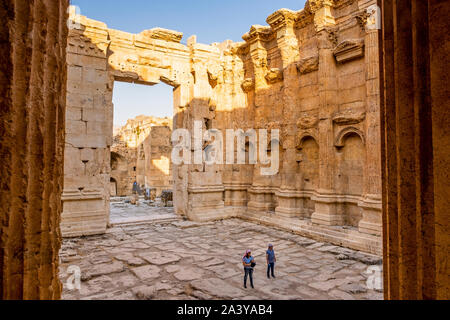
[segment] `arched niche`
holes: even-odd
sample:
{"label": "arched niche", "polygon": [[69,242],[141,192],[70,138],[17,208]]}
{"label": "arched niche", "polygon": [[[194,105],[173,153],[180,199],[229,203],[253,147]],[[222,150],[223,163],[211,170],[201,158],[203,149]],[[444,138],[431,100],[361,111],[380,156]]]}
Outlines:
{"label": "arched niche", "polygon": [[315,137],[310,134],[303,134],[299,140],[296,147],[297,151],[297,155],[298,171],[301,181],[299,181],[299,187],[303,190],[315,190],[318,188],[319,176],[319,145]]}
{"label": "arched niche", "polygon": [[335,147],[339,149],[344,147],[344,144],[347,137],[356,135],[360,138],[363,145],[365,145],[365,136],[363,132],[359,129],[355,127],[348,127],[341,130],[336,137],[334,143]]}
{"label": "arched niche", "polygon": [[117,183],[116,179],[115,179],[111,177],[110,180],[110,196],[113,197],[117,196]]}
{"label": "arched niche", "polygon": [[342,210],[344,218],[344,223],[347,225],[357,227],[362,217],[361,209],[358,205],[358,202],[364,191],[364,170],[366,159],[366,152],[363,137],[361,134],[353,130],[344,132],[346,133],[342,135],[340,142],[339,153],[337,156],[336,192],[345,196],[347,200],[342,206]]}

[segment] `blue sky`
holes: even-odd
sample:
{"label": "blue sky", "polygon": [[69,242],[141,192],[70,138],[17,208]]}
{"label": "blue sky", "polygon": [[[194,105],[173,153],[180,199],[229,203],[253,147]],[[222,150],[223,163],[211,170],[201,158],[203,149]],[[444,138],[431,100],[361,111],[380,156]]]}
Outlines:
{"label": "blue sky", "polygon": [[[283,7],[295,10],[303,9],[306,0],[167,0],[163,1],[155,0],[71,0],[71,4],[79,6],[82,15],[104,22],[111,28],[138,34],[143,30],[159,27],[180,31],[184,33],[183,44],[189,36],[196,34],[198,42],[209,44],[215,42],[221,42],[228,39],[235,41],[242,41],[241,36],[247,32],[252,24],[259,24],[266,25],[265,20],[270,14]],[[127,119],[143,114],[158,116],[172,116],[172,88],[163,84],[151,87],[116,82],[114,90],[115,118],[114,122],[116,125],[125,123]]]}

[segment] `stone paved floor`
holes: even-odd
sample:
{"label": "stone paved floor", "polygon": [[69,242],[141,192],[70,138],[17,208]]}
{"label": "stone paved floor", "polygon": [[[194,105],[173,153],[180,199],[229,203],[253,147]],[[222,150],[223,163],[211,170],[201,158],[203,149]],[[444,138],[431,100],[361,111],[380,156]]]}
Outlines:
{"label": "stone paved floor", "polygon": [[[116,225],[104,235],[63,240],[61,255],[61,279],[64,285],[63,299],[126,299],[278,299],[382,299],[382,293],[367,289],[366,282],[368,265],[381,263],[380,258],[308,239],[286,232],[236,219],[210,223],[193,223],[181,220],[122,225]],[[255,289],[243,289],[243,270],[241,259],[246,248],[252,249],[257,263],[255,271]],[[277,279],[267,279],[265,273],[265,249],[269,242],[274,244],[278,260],[276,268]],[[81,291],[67,289],[68,269],[71,265],[81,268]],[[139,207],[130,210],[139,212]]]}
{"label": "stone paved floor", "polygon": [[142,222],[177,218],[177,215],[174,213],[173,208],[167,208],[162,206],[160,199],[155,202],[145,200],[141,197],[137,206],[125,202],[126,198],[117,197],[111,199],[110,212],[110,222],[112,225],[133,222]]}

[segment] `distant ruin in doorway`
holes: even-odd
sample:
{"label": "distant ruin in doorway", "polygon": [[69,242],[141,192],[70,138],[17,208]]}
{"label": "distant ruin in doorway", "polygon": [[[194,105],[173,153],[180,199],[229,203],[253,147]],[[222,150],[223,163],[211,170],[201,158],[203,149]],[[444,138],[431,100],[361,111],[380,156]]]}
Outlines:
{"label": "distant ruin in doorway", "polygon": [[156,196],[159,197],[163,190],[171,190],[173,186],[171,159],[171,153],[172,147],[171,143],[172,123],[172,118],[159,118],[141,115],[133,119],[129,119],[123,127],[117,128],[114,134],[113,143],[111,147],[111,196],[130,196],[133,192],[133,184],[135,181],[143,193],[146,189],[156,189]]}

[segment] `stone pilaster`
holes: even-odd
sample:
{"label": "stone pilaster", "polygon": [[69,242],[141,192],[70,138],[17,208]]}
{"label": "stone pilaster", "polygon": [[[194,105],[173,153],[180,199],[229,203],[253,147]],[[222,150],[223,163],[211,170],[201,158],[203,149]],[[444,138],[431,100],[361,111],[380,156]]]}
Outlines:
{"label": "stone pilaster", "polygon": [[[192,42],[189,46],[191,54],[191,73],[193,77],[193,81],[191,85],[189,107],[189,116],[191,123],[187,124],[190,129],[193,148],[201,147],[203,152],[204,142],[202,137],[195,137],[194,121],[201,121],[202,125],[202,133],[209,129],[218,128],[215,118],[216,109],[210,109],[210,99],[213,95],[214,89],[210,82],[211,73],[208,65],[219,59],[220,51],[217,47]],[[203,164],[190,164],[188,170],[188,209],[187,214],[188,218],[197,221],[202,221],[220,219],[224,217],[224,203],[223,199],[224,187],[222,180],[222,165],[217,164],[209,165],[203,162]],[[210,123],[211,127],[207,127],[206,123]]]}
{"label": "stone pilaster", "polygon": [[282,91],[283,105],[283,119],[287,120],[282,129],[282,146],[284,150],[280,175],[281,175],[281,184],[280,188],[276,194],[278,206],[275,210],[276,213],[285,216],[292,217],[300,214],[300,209],[296,207],[299,202],[294,191],[296,187],[296,176],[297,168],[295,143],[296,133],[296,119],[292,117],[296,110],[297,104],[298,74],[296,62],[299,60],[299,46],[297,37],[295,33],[295,24],[296,12],[285,9],[281,9],[268,17],[267,21],[276,35],[277,44],[281,54],[283,73],[283,87]]}
{"label": "stone pilaster", "polygon": [[112,142],[112,132],[113,114],[112,93],[114,81],[108,71],[108,32],[105,24],[88,19],[82,16],[71,15],[71,19],[75,20],[79,23],[70,29],[67,50],[68,78],[67,87],[66,131],[66,140],[64,172],[63,212],[61,216],[61,227],[62,235],[66,237],[104,233],[109,222],[110,150]]}
{"label": "stone pilaster", "polygon": [[[264,115],[259,115],[259,109],[265,105],[264,96],[264,91],[268,90],[270,86],[266,79],[268,72],[267,50],[264,44],[273,37],[272,29],[267,26],[254,25],[247,34],[243,36],[249,47],[249,53],[253,68],[254,80],[254,90],[255,118],[255,123]],[[271,181],[270,177],[260,175],[261,168],[259,163],[253,166],[253,182],[248,194],[249,194],[248,208],[250,211],[263,212],[272,211],[275,209],[274,204],[274,194],[271,185]]]}
{"label": "stone pilaster", "polygon": [[378,18],[378,12],[373,7],[364,10],[365,16],[362,26],[365,32],[365,52],[366,86],[367,91],[366,104],[366,160],[364,194],[361,204],[363,216],[359,224],[359,228],[360,232],[381,235],[382,231],[381,205],[381,152],[379,152],[381,145],[380,120],[380,96],[379,73],[380,68],[379,63],[379,31],[374,23]]}
{"label": "stone pilaster", "polygon": [[335,153],[333,129],[333,115],[336,111],[337,91],[336,64],[333,52],[334,46],[332,34],[330,31],[334,24],[334,19],[331,14],[331,5],[328,1],[324,1],[320,7],[315,9],[315,13],[314,22],[318,38],[319,52],[319,106],[318,141],[320,147],[319,152],[319,188],[316,196],[311,199],[315,201],[315,210],[311,218],[313,223],[328,225],[342,225],[342,215],[338,214],[334,194],[334,171]]}

